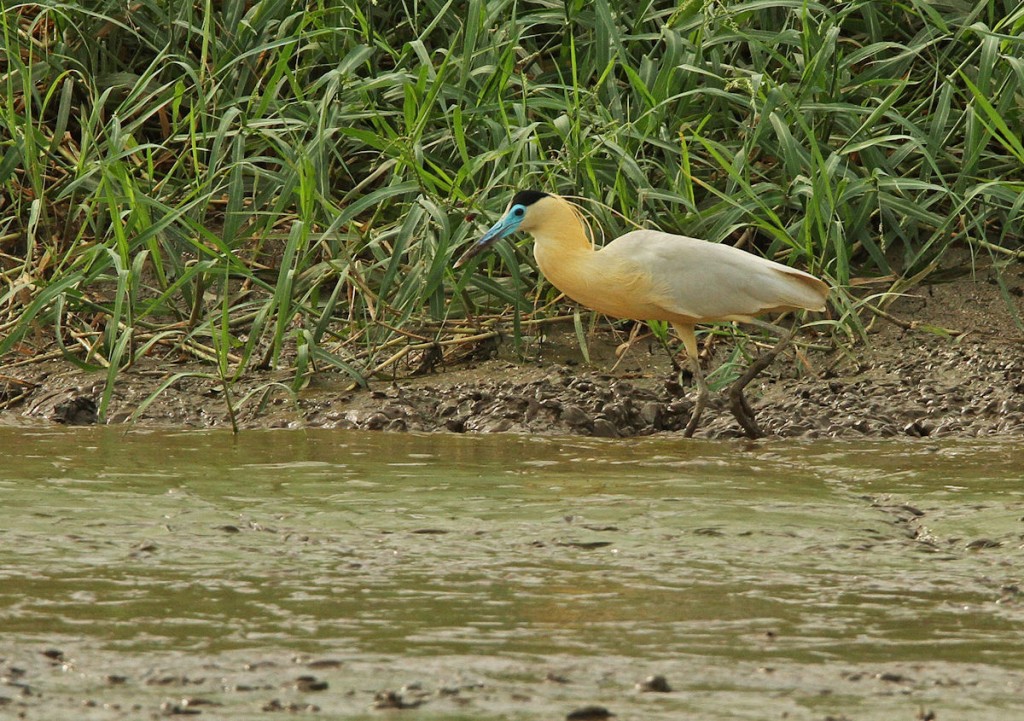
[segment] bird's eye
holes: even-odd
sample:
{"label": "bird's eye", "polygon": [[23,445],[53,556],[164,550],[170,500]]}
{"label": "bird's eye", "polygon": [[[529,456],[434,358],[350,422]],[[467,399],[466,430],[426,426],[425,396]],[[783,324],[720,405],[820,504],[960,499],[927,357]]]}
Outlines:
{"label": "bird's eye", "polygon": [[516,207],[513,211],[514,215],[518,217],[522,217],[525,213],[525,209],[523,207],[519,206],[520,207]]}

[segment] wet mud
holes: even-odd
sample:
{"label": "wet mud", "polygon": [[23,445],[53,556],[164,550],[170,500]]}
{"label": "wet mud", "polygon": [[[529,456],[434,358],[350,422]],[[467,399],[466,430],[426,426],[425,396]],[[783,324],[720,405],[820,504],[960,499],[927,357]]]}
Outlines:
{"label": "wet mud", "polygon": [[[997,275],[991,270],[954,282],[922,287],[888,306],[884,316],[874,317],[867,338],[828,347],[832,339],[811,329],[801,334],[799,351],[786,353],[748,388],[747,395],[762,429],[770,436],[788,438],[839,438],[1024,436],[1024,270],[1013,266]],[[553,326],[516,349],[508,338],[484,360],[443,359],[427,374],[372,380],[368,389],[352,390],[349,378],[325,371],[314,375],[306,389],[294,396],[275,383],[290,381],[280,374],[252,373],[234,387],[233,400],[241,427],[323,427],[373,430],[472,433],[516,433],[624,437],[680,433],[689,420],[695,395],[688,374],[675,372],[666,349],[649,337],[632,344],[619,359],[625,334],[599,323],[587,338],[590,363],[585,363],[572,328]],[[191,427],[222,427],[230,423],[220,382],[203,376],[209,369],[145,358],[119,376],[107,421]],[[58,360],[6,369],[0,379],[0,424],[36,419],[71,424],[95,423],[103,386],[103,376],[70,369]],[[720,392],[713,395],[696,437],[729,438],[743,435]],[[702,362],[709,373],[731,357],[738,345],[730,338],[706,343]],[[174,373],[196,373],[179,379],[152,401],[148,397]],[[744,344],[749,358],[764,349]]]}
{"label": "wet mud", "polygon": [[[826,373],[816,378],[772,378],[763,382],[751,402],[762,429],[770,436],[788,438],[944,437],[1024,436],[1024,355],[993,354],[989,345],[965,343],[951,348],[944,342],[924,338],[913,351],[894,354],[881,361],[866,358],[841,376]],[[367,400],[356,399],[356,407],[338,409],[332,400],[320,398],[307,402],[305,424],[379,430],[577,434],[610,438],[681,432],[688,424],[694,403],[672,373],[662,378],[617,376],[562,366],[529,381],[484,380],[468,383],[396,384]],[[695,437],[728,438],[743,436],[721,393],[711,401]],[[502,376],[501,369],[487,375]],[[503,370],[516,371],[511,364]]]}
{"label": "wet mud", "polygon": [[[0,665],[0,717],[15,719],[70,718],[101,721],[194,717],[220,719],[284,718],[337,719],[545,719],[575,721],[665,719],[697,717],[711,719],[762,719],[766,705],[780,717],[802,721],[938,721],[944,717],[996,721],[1015,713],[1012,697],[1024,690],[1018,675],[994,667],[976,666],[969,669],[942,663],[858,665],[841,663],[813,670],[738,663],[729,669],[712,665],[699,673],[670,661],[660,664],[678,675],[681,689],[652,693],[629,681],[651,664],[627,658],[596,658],[589,665],[568,658],[551,666],[560,670],[544,675],[534,664],[512,661],[481,663],[476,659],[422,659],[414,663],[371,663],[283,653],[224,654],[208,660],[139,655],[133,658],[68,648],[57,661],[46,658],[45,652],[8,657]],[[717,675],[733,679],[726,689],[707,688],[708,678]],[[394,688],[382,687],[381,678],[410,678]],[[951,706],[975,715],[957,716],[942,712]],[[993,701],[1004,710],[993,713],[984,707]],[[103,674],[104,666],[119,669],[117,674]],[[309,678],[317,679],[315,688],[308,688]],[[590,696],[601,703],[579,701]],[[961,703],[943,703],[958,696]],[[763,696],[772,700],[761,706]]]}

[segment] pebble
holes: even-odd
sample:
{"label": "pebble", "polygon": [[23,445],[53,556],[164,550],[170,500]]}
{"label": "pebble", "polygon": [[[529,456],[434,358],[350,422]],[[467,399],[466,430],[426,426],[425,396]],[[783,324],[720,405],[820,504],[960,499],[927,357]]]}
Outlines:
{"label": "pebble", "polygon": [[561,420],[571,426],[576,427],[584,427],[589,426],[592,422],[590,416],[579,407],[579,406],[568,404],[562,407]]}
{"label": "pebble", "polygon": [[637,683],[637,689],[642,692],[670,693],[672,689],[664,675],[653,675],[648,677],[644,681]]}

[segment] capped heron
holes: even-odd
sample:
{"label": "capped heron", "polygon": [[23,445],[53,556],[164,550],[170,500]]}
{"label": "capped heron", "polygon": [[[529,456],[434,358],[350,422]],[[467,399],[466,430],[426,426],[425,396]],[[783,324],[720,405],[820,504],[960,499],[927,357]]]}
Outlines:
{"label": "capped heron", "polygon": [[819,279],[807,273],[727,245],[651,230],[638,230],[627,233],[596,250],[588,236],[581,212],[561,196],[534,190],[516,192],[503,217],[457,260],[457,268],[504,237],[520,230],[533,234],[535,259],[541,271],[553,285],[575,301],[605,315],[621,318],[668,321],[682,340],[698,390],[698,397],[684,435],[692,437],[710,394],[700,366],[694,327],[699,323],[729,321],[752,324],[771,330],[781,338],[772,349],[758,357],[729,389],[730,409],[747,435],[755,439],[763,435],[742,391],[771,362],[791,340],[792,331],[756,319],[760,314],[801,309],[823,311],[830,288]]}

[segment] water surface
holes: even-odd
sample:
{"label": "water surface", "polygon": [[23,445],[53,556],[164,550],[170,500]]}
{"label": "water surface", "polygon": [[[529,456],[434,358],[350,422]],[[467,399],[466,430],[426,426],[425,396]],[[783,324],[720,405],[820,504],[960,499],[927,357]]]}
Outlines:
{"label": "water surface", "polygon": [[[338,718],[379,718],[373,704],[407,703],[403,718],[560,718],[580,707],[597,703],[623,719],[822,719],[909,719],[930,710],[940,719],[1007,719],[1024,710],[1024,646],[1021,633],[1024,449],[1004,442],[746,443],[490,436],[372,434],[336,431],[181,432],[0,427],[3,468],[0,474],[0,711],[29,717],[132,718],[145,714],[196,711],[215,718],[248,718],[264,710],[314,711]],[[652,673],[666,676],[672,693],[643,693],[634,686]]]}

